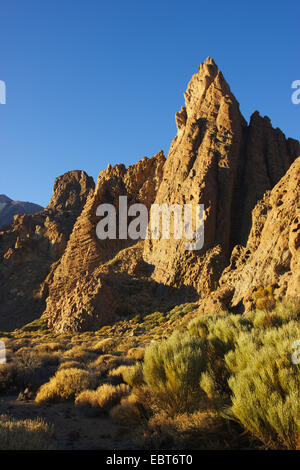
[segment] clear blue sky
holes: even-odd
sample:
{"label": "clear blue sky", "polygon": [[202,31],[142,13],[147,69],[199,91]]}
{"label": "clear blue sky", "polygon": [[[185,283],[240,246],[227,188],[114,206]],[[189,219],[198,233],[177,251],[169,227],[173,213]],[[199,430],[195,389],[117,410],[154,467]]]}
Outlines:
{"label": "clear blue sky", "polygon": [[174,114],[184,104],[183,95],[190,77],[207,56],[213,57],[229,83],[246,119],[257,109],[264,115],[271,117],[273,125],[282,129],[289,136],[300,139],[300,106],[291,103],[291,82],[300,78],[300,62],[299,29],[300,11],[299,2],[249,1],[153,0],[149,1],[55,0],[0,0],[0,80],[5,80],[7,87],[7,105],[0,105],[0,156],[1,160],[0,191],[13,199],[26,200],[46,205],[50,198],[55,177],[71,169],[83,169],[95,178],[110,163],[132,164],[144,156],[152,156],[162,148],[166,154],[176,131]]}

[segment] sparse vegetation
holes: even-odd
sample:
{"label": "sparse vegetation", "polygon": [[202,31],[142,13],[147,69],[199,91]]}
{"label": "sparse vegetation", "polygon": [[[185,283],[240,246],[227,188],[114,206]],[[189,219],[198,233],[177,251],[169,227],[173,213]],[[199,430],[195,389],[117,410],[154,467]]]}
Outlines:
{"label": "sparse vegetation", "polygon": [[[300,397],[299,366],[291,361],[293,341],[300,339],[300,303],[291,301],[277,302],[269,309],[264,301],[257,304],[256,310],[243,315],[233,315],[226,312],[198,315],[194,304],[179,305],[169,311],[137,316],[117,323],[112,327],[103,327],[99,331],[64,335],[49,331],[43,323],[36,321],[27,328],[0,336],[7,346],[7,364],[0,365],[0,395],[11,394],[33,400],[38,407],[53,404],[74,407],[88,419],[109,415],[116,425],[129,426],[138,448],[197,448],[201,449],[224,448],[245,448],[251,446],[269,449],[299,449],[299,407]],[[0,422],[0,434],[4,448],[48,448],[52,427],[40,420],[18,421],[7,417]],[[272,296],[269,290],[261,290],[257,300]],[[15,434],[15,445],[11,440]]]}
{"label": "sparse vegetation", "polygon": [[144,361],[142,365],[138,363],[123,373],[124,380],[134,388],[147,390],[151,397],[149,404],[155,417],[157,410],[163,410],[171,417],[177,416],[179,412],[213,412],[237,421],[267,448],[299,449],[300,431],[299,408],[300,396],[299,365],[293,364],[291,358],[293,341],[300,338],[299,302],[283,302],[273,306],[273,321],[264,321],[270,315],[264,304],[262,309],[243,316],[223,313],[215,316],[204,315],[191,321],[187,328],[188,332],[181,334],[175,333],[168,339],[152,344],[146,348]]}
{"label": "sparse vegetation", "polygon": [[18,420],[6,415],[0,415],[0,450],[45,450],[49,449],[51,437],[53,433],[53,428],[40,418],[33,420],[25,419],[27,420]]}

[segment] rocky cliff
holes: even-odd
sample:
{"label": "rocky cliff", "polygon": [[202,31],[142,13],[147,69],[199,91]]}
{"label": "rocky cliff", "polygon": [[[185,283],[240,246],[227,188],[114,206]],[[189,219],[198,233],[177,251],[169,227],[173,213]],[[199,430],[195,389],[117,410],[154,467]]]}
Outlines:
{"label": "rocky cliff", "polygon": [[40,316],[44,309],[44,302],[47,292],[42,285],[50,270],[50,266],[62,256],[76,219],[81,212],[89,193],[94,187],[94,181],[84,171],[72,171],[57,178],[54,185],[53,195],[47,208],[34,215],[17,215],[13,223],[4,231],[0,232],[0,329],[9,329],[18,327]]}
{"label": "rocky cliff", "polygon": [[[300,145],[296,140],[286,138],[279,129],[273,129],[269,117],[262,117],[255,110],[248,125],[241,114],[238,103],[222,74],[212,59],[208,58],[192,78],[185,93],[185,106],[176,114],[177,132],[166,160],[162,152],[151,158],[145,158],[127,169],[122,165],[110,166],[99,174],[96,188],[84,172],[70,172],[55,182],[53,197],[48,207],[38,215],[18,218],[9,230],[0,234],[0,248],[3,261],[0,268],[0,298],[1,304],[0,327],[10,319],[13,325],[30,316],[37,316],[42,311],[50,326],[58,331],[96,329],[123,316],[163,308],[164,304],[198,300],[201,308],[241,310],[251,308],[251,294],[259,285],[272,284],[278,297],[286,295],[295,296],[299,289],[299,166]],[[149,209],[152,204],[204,205],[204,245],[199,251],[186,250],[186,240],[164,239],[131,240],[125,239],[99,240],[96,235],[96,228],[99,218],[95,211],[100,204],[111,203],[118,209],[119,196],[127,196],[129,206],[134,203],[143,203]]]}
{"label": "rocky cliff", "polygon": [[[143,203],[149,208],[154,201],[162,177],[165,160],[163,153],[159,152],[154,158],[144,158],[136,164],[126,169],[124,165],[110,166],[99,174],[95,192],[89,197],[82,213],[76,223],[64,254],[47,281],[49,288],[49,295],[47,299],[47,307],[44,315],[52,326],[58,329],[75,329],[96,328],[102,324],[113,321],[124,306],[124,296],[121,291],[137,270],[143,271],[142,249],[138,246],[133,249],[127,249],[138,242],[129,239],[99,240],[96,235],[96,226],[99,219],[96,215],[96,209],[100,204],[113,203],[118,208],[119,196],[127,196],[129,205],[136,203]],[[119,260],[113,259],[121,252]],[[140,280],[144,277],[140,271]]]}
{"label": "rocky cliff", "polygon": [[223,76],[212,59],[208,58],[192,78],[185,94],[185,105],[176,116],[178,131],[171,145],[168,158],[164,168],[163,180],[154,203],[181,204],[204,204],[205,212],[205,228],[204,245],[202,250],[192,252],[185,250],[185,240],[150,240],[145,243],[144,259],[155,266],[153,277],[159,283],[179,287],[183,284],[191,286],[201,297],[205,297],[218,286],[218,281],[223,270],[228,264],[233,247],[237,244],[246,244],[251,224],[251,212],[258,200],[279,181],[300,152],[299,142],[291,139],[286,140],[284,134],[278,129],[273,129],[269,119],[254,112],[248,125],[240,113],[239,106]]}
{"label": "rocky cliff", "polygon": [[231,309],[236,308],[240,311],[249,310],[254,307],[253,292],[263,286],[273,286],[275,298],[287,296],[291,298],[298,298],[300,291],[300,156],[291,166],[286,174],[271,191],[266,192],[263,199],[259,201],[252,213],[252,227],[246,247],[238,245],[233,250],[229,266],[225,269],[220,279],[220,289],[214,294],[214,298],[222,299],[223,293],[227,293],[224,298],[228,300],[224,307]]}
{"label": "rocky cliff", "polygon": [[[44,315],[52,327],[60,330],[94,328],[116,319],[121,314],[129,314],[145,307],[152,309],[166,298],[183,300],[207,297],[219,287],[219,280],[230,259],[234,245],[246,243],[251,225],[251,213],[257,202],[279,181],[300,152],[299,143],[291,139],[286,140],[284,134],[278,129],[273,129],[269,119],[254,112],[248,125],[240,112],[238,104],[222,74],[212,59],[208,58],[191,80],[185,94],[185,106],[176,114],[177,134],[172,143],[166,163],[161,154],[149,160],[144,160],[126,170],[122,165],[100,172],[95,193],[90,198],[76,224],[64,254],[48,280],[49,294]],[[99,204],[110,201],[118,208],[118,195],[127,195],[129,204],[136,202],[163,204],[205,204],[205,238],[203,248],[199,251],[186,251],[186,240],[147,240],[138,243],[126,240],[97,240],[95,230],[97,222],[96,209]],[[228,293],[227,304],[232,299]]]}

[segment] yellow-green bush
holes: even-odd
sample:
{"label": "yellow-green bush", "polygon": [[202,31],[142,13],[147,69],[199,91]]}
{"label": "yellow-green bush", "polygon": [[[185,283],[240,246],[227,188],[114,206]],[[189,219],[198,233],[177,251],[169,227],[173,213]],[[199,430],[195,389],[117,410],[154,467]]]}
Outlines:
{"label": "yellow-green bush", "polygon": [[241,335],[235,350],[228,353],[225,359],[227,365],[232,375],[229,379],[229,384],[233,394],[232,399],[232,413],[252,435],[259,439],[269,448],[275,448],[300,449],[300,365],[292,363],[292,344],[294,340],[300,339],[300,324],[294,321],[280,327],[261,331],[255,330],[250,333]]}
{"label": "yellow-green bush", "polygon": [[268,312],[269,312],[274,308],[276,303],[273,294],[273,287],[271,286],[267,286],[266,288],[260,287],[257,291],[253,293],[253,295],[255,302],[256,307],[258,310],[262,310]]}
{"label": "yellow-green bush", "polygon": [[[300,339],[300,313],[299,302],[285,301],[276,304],[270,313],[267,309],[254,311],[244,315],[231,315],[224,312],[218,315],[204,315],[189,322],[187,333],[175,333],[166,340],[150,344],[146,349],[143,363],[138,363],[122,373],[124,380],[137,390],[147,391],[150,397],[149,404],[155,414],[158,410],[165,411],[170,415],[198,410],[215,410],[219,416],[230,416],[239,423],[266,447],[296,449],[300,448],[300,366],[292,363],[292,342]],[[122,413],[122,409],[118,408],[115,414]]]}
{"label": "yellow-green bush", "polygon": [[65,352],[64,351],[63,357],[64,359],[81,361],[81,362],[85,363],[92,360],[96,358],[96,354],[90,351],[85,349],[82,345],[77,345],[70,349]]}
{"label": "yellow-green bush", "polygon": [[74,368],[78,369],[82,369],[86,370],[87,366],[83,363],[73,360],[66,360],[66,361],[61,363],[58,368],[58,370],[69,369]]}
{"label": "yellow-green bush", "polygon": [[120,371],[122,376],[123,380],[132,387],[138,387],[143,385],[144,381],[143,371],[143,367],[141,363],[137,362],[136,364],[132,366],[128,366],[124,368]]}
{"label": "yellow-green bush", "polygon": [[143,374],[143,380],[158,404],[170,412],[190,411],[198,407],[201,391],[199,383],[201,374],[206,368],[206,355],[201,338],[186,333],[182,334],[175,332],[171,337],[164,341],[157,343],[153,343],[146,348],[144,361],[142,370]]}
{"label": "yellow-green bush", "polygon": [[91,365],[94,368],[102,375],[106,375],[109,371],[118,367],[122,365],[129,365],[134,363],[133,359],[122,356],[110,355],[111,354],[106,354],[98,357]]}
{"label": "yellow-green bush", "polygon": [[116,341],[112,338],[107,338],[99,341],[94,344],[91,349],[96,352],[100,354],[106,354],[110,353],[115,350],[116,345]]}
{"label": "yellow-green bush", "polygon": [[127,356],[136,360],[139,361],[143,360],[145,352],[145,349],[141,347],[136,347],[134,348],[130,348],[127,353]]}

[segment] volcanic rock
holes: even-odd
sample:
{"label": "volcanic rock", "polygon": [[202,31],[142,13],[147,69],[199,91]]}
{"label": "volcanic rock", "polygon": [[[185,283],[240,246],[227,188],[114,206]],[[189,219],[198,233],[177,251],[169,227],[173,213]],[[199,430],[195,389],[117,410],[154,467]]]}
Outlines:
{"label": "volcanic rock", "polygon": [[299,142],[291,139],[286,140],[284,134],[278,129],[273,129],[269,119],[260,117],[258,113],[254,113],[248,127],[240,112],[238,104],[222,74],[212,59],[208,58],[192,78],[185,94],[185,105],[176,116],[178,131],[172,143],[164,169],[163,178],[155,200],[155,204],[204,204],[205,213],[204,247],[198,251],[186,251],[186,240],[149,240],[145,241],[144,256],[145,261],[155,266],[153,278],[156,282],[175,287],[187,285],[196,290],[201,297],[205,297],[218,286],[218,281],[223,270],[228,265],[233,247],[237,244],[246,244],[251,225],[251,212],[258,200],[279,181],[300,152]]}
{"label": "volcanic rock", "polygon": [[215,292],[214,297],[221,295],[224,290],[231,291],[230,302],[224,305],[229,309],[233,309],[239,306],[241,311],[254,309],[253,292],[261,287],[272,286],[275,298],[298,298],[300,290],[300,163],[300,157],[298,157],[286,174],[271,191],[266,192],[264,197],[256,206],[252,214],[252,226],[247,245],[243,246],[236,246],[232,253],[230,264],[224,271],[220,279],[220,291]]}
{"label": "volcanic rock", "polygon": [[0,233],[0,329],[7,330],[21,326],[40,316],[44,308],[44,302],[47,291],[42,287],[43,283],[49,272],[50,266],[60,258],[64,251],[75,222],[82,209],[88,195],[94,189],[94,180],[82,171],[72,171],[57,178],[54,185],[53,196],[47,208],[35,215],[16,215],[13,223]]}
{"label": "volcanic rock", "polygon": [[[144,157],[140,162],[127,168],[123,165],[110,166],[99,174],[95,192],[90,194],[81,215],[77,220],[63,256],[47,280],[49,292],[44,318],[47,318],[49,325],[59,330],[77,330],[89,328],[94,329],[105,323],[113,321],[118,307],[123,303],[122,295],[116,292],[125,284],[129,282],[129,277],[143,271],[142,251],[139,245],[133,249],[127,250],[130,246],[137,244],[137,241],[128,239],[104,240],[98,240],[96,233],[96,226],[100,219],[96,215],[97,208],[100,204],[109,203],[114,205],[118,210],[119,196],[127,196],[129,205],[136,203],[143,203],[148,209],[154,201],[162,176],[162,172],[165,161],[164,152],[159,152],[155,157],[149,158]],[[120,260],[114,258],[120,253]]]}

